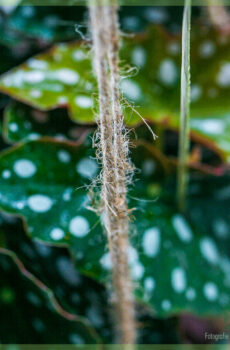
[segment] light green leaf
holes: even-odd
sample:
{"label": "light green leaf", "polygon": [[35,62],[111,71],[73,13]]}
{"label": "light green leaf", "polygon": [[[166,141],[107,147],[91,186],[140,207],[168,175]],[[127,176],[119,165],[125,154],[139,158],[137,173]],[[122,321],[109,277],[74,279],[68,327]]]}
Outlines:
{"label": "light green leaf", "polygon": [[70,112],[74,119],[80,122],[92,122],[92,109],[94,105],[94,100],[92,95],[95,90],[95,82],[91,72],[91,62],[89,58],[88,51],[83,47],[79,47],[79,44],[73,43],[71,44],[61,44],[55,47],[46,54],[41,55],[31,59],[25,64],[13,70],[8,74],[3,77],[0,84],[2,91],[8,93],[17,99],[42,110],[47,110],[59,107],[69,106]]}
{"label": "light green leaf", "polygon": [[[97,91],[95,79],[93,75],[89,49],[85,46],[78,43],[56,45],[47,53],[41,54],[3,76],[0,81],[0,90],[21,101],[43,110],[53,109],[59,107],[68,106],[73,120],[83,123],[92,123],[94,119],[94,112],[97,108],[96,95]],[[172,128],[178,128],[179,118],[180,84],[180,67],[181,63],[180,46],[180,36],[170,36],[157,26],[152,26],[145,35],[122,39],[121,61],[138,67],[138,73],[121,80],[121,88],[124,98],[134,105],[139,113],[145,118]],[[228,77],[229,67],[227,62],[230,56],[228,38],[223,39],[214,29],[205,30],[194,24],[191,36],[191,74],[192,78],[191,91],[191,129],[193,133],[199,135],[222,151],[227,160],[229,153],[229,137],[230,123],[228,110],[230,110],[229,98],[230,90],[230,83]],[[127,124],[133,125],[141,121],[140,117],[129,107],[124,103],[124,111]]]}

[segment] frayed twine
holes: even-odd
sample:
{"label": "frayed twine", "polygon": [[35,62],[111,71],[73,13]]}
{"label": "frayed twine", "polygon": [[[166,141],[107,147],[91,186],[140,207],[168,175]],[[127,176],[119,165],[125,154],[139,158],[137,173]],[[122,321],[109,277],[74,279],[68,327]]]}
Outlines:
{"label": "frayed twine", "polygon": [[136,333],[134,301],[128,261],[129,242],[128,238],[129,224],[129,212],[126,199],[127,193],[127,186],[131,181],[134,168],[129,159],[129,142],[123,121],[123,116],[120,101],[119,81],[120,77],[118,66],[119,37],[117,11],[117,6],[102,6],[101,0],[96,0],[90,8],[91,29],[93,41],[94,63],[98,83],[99,97],[99,107],[98,130],[94,139],[94,144],[97,147],[96,156],[98,160],[102,165],[102,170],[99,179],[101,182],[101,206],[103,213],[103,222],[107,233],[109,249],[113,267],[112,272],[115,304],[116,308],[116,319],[117,330],[119,334],[119,341],[124,344],[131,344],[135,343]]}

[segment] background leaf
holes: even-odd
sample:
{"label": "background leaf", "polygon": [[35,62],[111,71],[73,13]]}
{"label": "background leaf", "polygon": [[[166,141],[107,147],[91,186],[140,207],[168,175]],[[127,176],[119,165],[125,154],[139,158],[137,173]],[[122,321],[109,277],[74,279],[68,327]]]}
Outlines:
{"label": "background leaf", "polygon": [[[94,121],[93,114],[93,109],[97,107],[95,96],[95,81],[91,71],[91,62],[88,49],[78,43],[57,45],[48,53],[40,55],[2,77],[0,87],[2,91],[20,100],[43,110],[51,109],[62,106],[69,106],[71,117],[75,120],[82,123],[89,123]],[[179,108],[180,84],[179,80],[180,68],[180,36],[169,36],[157,26],[152,26],[147,33],[134,39],[124,38],[122,46],[121,55],[123,62],[129,62],[138,67],[139,71],[136,75],[122,80],[121,87],[125,98],[135,105],[139,113],[145,118],[177,129],[179,120]],[[228,65],[222,62],[227,61],[229,55],[227,43],[228,39],[222,44],[218,33],[212,29],[206,30],[193,26],[192,39],[192,77],[191,96],[192,100],[191,109],[191,127],[193,132],[201,136],[221,150],[227,159],[229,152],[229,120],[227,112],[230,85],[227,79]],[[126,120],[128,125],[133,125],[140,122],[140,118],[132,109],[127,107],[125,111]]]}
{"label": "background leaf", "polygon": [[60,109],[48,112],[42,112],[18,103],[13,103],[6,108],[4,114],[4,132],[6,139],[13,143],[19,141],[28,139],[29,140],[35,139],[44,136],[50,136],[55,139],[60,140],[67,140],[76,142],[85,138],[90,129],[88,126],[77,125],[68,118],[66,111]]}
{"label": "background leaf", "polygon": [[[107,281],[111,267],[110,259],[106,249],[106,242],[98,216],[88,209],[91,204],[85,190],[80,188],[99,172],[95,162],[92,156],[92,150],[82,145],[76,148],[63,143],[45,140],[31,141],[4,153],[0,159],[1,187],[0,207],[8,212],[25,217],[27,230],[31,236],[45,242],[69,246],[72,256],[79,271],[100,281]],[[225,281],[229,278],[224,265],[230,262],[227,256],[222,256],[214,241],[206,233],[200,233],[165,201],[162,190],[154,193],[154,183],[150,181],[154,168],[148,162],[148,168],[144,174],[149,180],[150,187],[146,187],[146,181],[138,184],[135,191],[130,193],[129,208],[137,208],[134,212],[135,222],[132,226],[132,247],[129,253],[131,271],[136,287],[136,296],[140,301],[150,305],[159,317],[179,313],[186,310],[198,314],[216,314],[224,311],[230,303],[228,296],[230,285]],[[147,201],[141,201],[141,196],[147,195]],[[157,195],[161,197],[160,201],[155,199]],[[131,198],[140,198],[139,202]],[[194,250],[197,254],[194,260]]]}

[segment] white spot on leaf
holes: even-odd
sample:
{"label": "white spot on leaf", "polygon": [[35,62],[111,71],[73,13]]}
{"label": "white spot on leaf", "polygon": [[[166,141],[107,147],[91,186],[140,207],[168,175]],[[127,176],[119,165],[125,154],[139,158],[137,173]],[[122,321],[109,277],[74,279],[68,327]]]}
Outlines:
{"label": "white spot on leaf", "polygon": [[163,300],[161,306],[164,311],[169,311],[171,307],[171,302],[168,300]]}
{"label": "white spot on leaf", "polygon": [[10,123],[9,126],[9,130],[12,132],[17,132],[18,130],[18,125],[15,123]]}
{"label": "white spot on leaf", "polygon": [[64,231],[60,228],[53,228],[50,234],[51,238],[56,241],[59,240],[63,239],[65,235]]}
{"label": "white spot on leaf", "polygon": [[58,159],[63,163],[69,163],[71,159],[71,158],[70,154],[66,151],[64,150],[60,150],[58,153]]}
{"label": "white spot on leaf", "polygon": [[2,173],[2,178],[7,179],[9,179],[11,176],[11,172],[9,170],[5,169]]}
{"label": "white spot on leaf", "polygon": [[138,84],[135,82],[129,79],[126,79],[121,81],[121,89],[124,94],[127,98],[131,100],[136,101],[140,100],[140,99],[142,95],[141,90]]}
{"label": "white spot on leaf", "polygon": [[200,249],[202,254],[207,261],[213,264],[215,264],[218,262],[219,256],[215,242],[210,238],[208,237],[204,237],[206,238],[201,239],[200,244]]}
{"label": "white spot on leaf", "polygon": [[147,277],[144,281],[144,287],[147,292],[152,292],[154,290],[155,286],[155,280],[151,277]]}
{"label": "white spot on leaf", "polygon": [[68,98],[64,96],[60,96],[58,99],[58,104],[61,105],[66,105],[68,102]]}
{"label": "white spot on leaf", "polygon": [[230,86],[230,63],[226,63],[224,64],[223,64],[220,70],[220,71],[217,76],[217,82],[220,86],[225,87],[226,87]]}
{"label": "white spot on leaf", "polygon": [[80,238],[85,236],[89,233],[90,227],[88,222],[84,217],[80,216],[77,216],[71,220],[69,226],[70,233],[75,236]]}
{"label": "white spot on leaf", "polygon": [[147,20],[153,23],[161,23],[167,20],[168,15],[167,14],[164,8],[147,7],[145,11],[145,16]]}
{"label": "white spot on leaf", "polygon": [[73,190],[72,188],[67,188],[64,192],[62,197],[64,201],[68,201],[72,198],[71,197]]}
{"label": "white spot on leaf", "polygon": [[82,50],[78,49],[73,52],[73,56],[72,56],[74,60],[78,62],[83,60],[87,57],[86,56],[85,54]]}
{"label": "white spot on leaf", "polygon": [[56,78],[62,82],[63,83],[69,85],[74,85],[79,81],[79,77],[78,73],[73,70],[72,70],[68,68],[64,68],[62,69],[58,69],[60,70],[56,71]]}
{"label": "white spot on leaf", "polygon": [[149,229],[144,232],[143,241],[143,246],[144,252],[147,256],[152,257],[156,256],[158,254],[160,247],[160,232],[158,228],[154,227]]}
{"label": "white spot on leaf", "polygon": [[175,62],[170,59],[166,59],[161,63],[158,74],[160,80],[163,84],[167,86],[171,86],[175,84],[177,80],[178,76],[177,66],[176,66]]}
{"label": "white spot on leaf", "polygon": [[186,294],[186,298],[190,301],[194,300],[196,297],[196,290],[195,292],[194,288],[191,288],[191,287],[187,289]]}
{"label": "white spot on leaf", "polygon": [[171,279],[172,286],[177,293],[181,293],[185,290],[186,286],[186,278],[184,270],[182,268],[178,267],[179,268],[175,268],[172,272]]}
{"label": "white spot on leaf", "polygon": [[102,265],[105,270],[111,270],[112,266],[111,257],[109,252],[105,254],[100,260],[101,265]]}
{"label": "white spot on leaf", "polygon": [[229,224],[228,226],[227,222],[220,218],[218,218],[218,219],[214,221],[213,226],[215,233],[218,237],[222,238],[226,238],[230,235],[229,228]]}
{"label": "white spot on leaf", "polygon": [[46,212],[51,209],[51,208],[53,204],[52,200],[48,197],[44,195],[36,194],[38,195],[33,195],[28,198],[28,205],[30,208],[32,210],[39,213],[43,213]]}
{"label": "white spot on leaf", "polygon": [[208,58],[212,56],[215,52],[215,46],[213,42],[208,40],[201,44],[200,48],[199,49],[200,56],[204,58]]}
{"label": "white spot on leaf", "polygon": [[134,280],[138,280],[142,278],[144,273],[144,268],[142,264],[138,261],[135,262],[135,263],[131,265],[131,275]]}
{"label": "white spot on leaf", "polygon": [[131,265],[137,262],[138,260],[138,255],[137,251],[134,247],[130,246],[128,252],[128,260],[130,265]]}
{"label": "white spot on leaf", "polygon": [[218,295],[218,290],[217,286],[213,283],[211,282],[209,282],[205,284],[203,290],[204,296],[210,301],[215,301],[217,299]]}
{"label": "white spot on leaf", "polygon": [[37,84],[42,82],[45,78],[45,73],[43,71],[37,70],[33,70],[35,71],[24,72],[24,81],[30,84]]}
{"label": "white spot on leaf", "polygon": [[143,67],[145,65],[146,61],[146,53],[144,49],[140,46],[141,47],[135,47],[132,53],[132,60],[133,64],[134,64],[139,67]]}
{"label": "white spot on leaf", "polygon": [[82,176],[88,179],[92,179],[97,173],[98,169],[98,166],[96,162],[92,159],[88,158],[82,158],[84,159],[80,160],[76,167],[76,171]]}
{"label": "white spot on leaf", "polygon": [[196,84],[195,84],[191,86],[191,102],[195,102],[199,100],[202,94],[202,90],[200,86]]}
{"label": "white spot on leaf", "polygon": [[211,135],[216,135],[221,134],[224,132],[225,128],[225,124],[223,120],[215,119],[207,119],[201,120],[197,119],[192,121],[192,126],[202,132],[207,133]]}
{"label": "white spot on leaf", "polygon": [[132,277],[134,280],[138,280],[142,278],[144,273],[144,268],[142,264],[140,262],[138,257],[138,253],[136,249],[134,247],[130,246],[128,252],[128,261],[130,268]]}
{"label": "white spot on leaf", "polygon": [[36,173],[36,167],[32,161],[25,159],[19,159],[21,160],[17,160],[14,164],[14,166],[13,168],[15,173],[20,177],[24,178],[28,178],[32,176]]}
{"label": "white spot on leaf", "polygon": [[83,96],[77,96],[75,99],[75,103],[81,108],[85,109],[92,108],[93,106],[93,101],[91,97],[85,96],[81,95]]}
{"label": "white spot on leaf", "polygon": [[32,58],[33,59],[30,59],[27,63],[27,65],[31,68],[40,70],[47,69],[48,67],[48,63],[45,61]]}
{"label": "white spot on leaf", "polygon": [[30,92],[30,96],[34,98],[40,98],[42,95],[42,91],[34,89],[35,90],[31,90]]}
{"label": "white spot on leaf", "polygon": [[172,223],[179,237],[182,241],[187,243],[190,242],[193,237],[192,231],[190,227],[183,217],[183,216],[179,215],[175,215],[172,219]]}

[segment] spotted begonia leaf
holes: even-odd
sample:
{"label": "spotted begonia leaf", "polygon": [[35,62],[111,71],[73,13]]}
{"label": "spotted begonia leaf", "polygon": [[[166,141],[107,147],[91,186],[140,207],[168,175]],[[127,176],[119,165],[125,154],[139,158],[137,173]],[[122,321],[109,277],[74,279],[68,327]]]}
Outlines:
{"label": "spotted begonia leaf", "polygon": [[[11,343],[18,343],[27,344],[35,342],[35,340],[39,343],[43,341],[48,344],[60,344],[64,343],[69,344],[95,344],[100,341],[93,336],[86,324],[82,322],[73,322],[65,319],[56,313],[50,305],[45,294],[40,290],[30,281],[24,278],[12,260],[8,257],[1,255],[0,260],[1,279],[0,282],[0,299],[1,313],[0,317],[2,325],[0,331],[1,340],[4,344]],[[3,319],[4,315],[8,315],[6,320]]]}
{"label": "spotted begonia leaf", "polygon": [[[7,248],[16,253],[19,258],[29,270],[32,273],[46,284],[54,293],[65,309],[83,318],[87,317],[90,327],[89,332],[96,342],[109,344],[113,342],[113,329],[111,323],[110,307],[105,288],[93,280],[83,276],[75,269],[70,257],[66,254],[66,250],[59,247],[52,247],[39,242],[33,241],[25,235],[20,221],[12,217],[4,215],[3,220],[0,215],[1,228],[4,232],[7,243]],[[26,310],[32,310],[35,306],[35,312],[31,313],[25,317],[25,313],[20,313],[20,326],[26,319],[27,325],[27,341],[29,341],[28,334],[36,332],[42,337],[44,343],[51,342],[55,344],[59,342],[59,335],[63,341],[65,338],[65,343],[92,342],[92,339],[86,339],[85,334],[82,336],[80,329],[77,328],[77,324],[63,320],[63,326],[61,336],[55,332],[51,332],[51,328],[47,325],[46,302],[43,302],[44,297],[41,296],[39,290],[34,289],[32,284],[26,288],[27,284],[23,288],[23,306]],[[138,321],[146,326],[138,330],[138,343],[155,343],[158,339],[163,339],[174,343],[179,341],[179,336],[177,336],[177,318],[163,320],[155,319],[142,309],[137,315]],[[8,269],[5,264],[1,265],[1,257],[0,259],[0,270],[9,277],[7,281],[1,281],[0,286],[0,296],[8,291],[8,295],[15,294],[14,287],[10,285],[12,270],[7,262]],[[4,326],[0,330],[0,338],[3,343],[8,343],[12,336],[12,323],[7,319],[4,319]],[[21,343],[26,335],[14,331],[14,343]],[[13,318],[17,311],[13,302],[8,306]],[[166,338],[162,335],[168,321],[170,325],[170,331]],[[20,284],[21,277],[15,274],[16,280],[16,285]],[[154,336],[149,335],[149,331],[153,326],[155,330]],[[96,330],[97,334],[92,332],[92,327]],[[43,325],[43,327],[38,328],[36,324]],[[38,317],[37,313],[40,307],[40,313]],[[10,330],[6,332],[9,326]]]}
{"label": "spotted begonia leaf", "polygon": [[[72,142],[78,142],[84,139],[89,132],[92,133],[95,129],[95,125],[78,125],[69,119],[65,109],[56,109],[53,111],[40,111],[19,103],[15,102],[4,109],[4,123],[3,134],[6,140],[13,143],[25,140],[32,140],[37,139],[43,136],[50,136],[58,140],[64,140]],[[144,149],[151,149],[150,158],[154,158],[161,162],[163,167],[169,169],[176,167],[177,147],[172,148],[171,143],[169,147],[165,144],[165,155],[158,149],[161,148],[157,141],[153,142],[152,136],[145,124],[135,126],[135,133],[132,132],[130,136],[132,140],[135,134],[136,141],[130,141],[137,143],[140,148],[144,142]],[[219,175],[224,167],[222,167],[223,159],[214,147],[213,151],[210,144],[201,139],[195,142],[191,142],[191,155],[199,146],[199,156],[194,159],[191,157],[191,168],[208,173],[214,173]],[[162,132],[169,132],[159,125],[157,132],[160,131],[160,143],[163,139],[167,144],[171,138]],[[209,164],[210,158],[212,154],[213,164]],[[153,133],[155,130],[155,125],[148,124],[152,127]],[[176,135],[175,131],[170,132]]]}
{"label": "spotted begonia leaf", "polygon": [[59,40],[68,40],[77,38],[77,34],[75,28],[75,24],[80,22],[83,20],[83,16],[86,10],[84,7],[76,6],[78,7],[63,6],[49,7],[47,2],[46,6],[19,6],[7,16],[7,25],[9,29],[18,33],[18,32],[22,35],[42,40],[46,42],[51,42]]}
{"label": "spotted begonia leaf", "polygon": [[170,313],[175,314],[182,311],[190,312],[200,314],[215,314],[228,308],[230,303],[229,294],[230,283],[229,274],[230,259],[226,256],[221,256],[220,252],[214,240],[205,231],[200,234],[193,228],[183,216],[176,212],[173,212],[166,207],[159,204],[152,205],[148,204],[142,205],[142,210],[136,215],[137,229],[138,234],[134,246],[139,243],[139,261],[137,258],[134,264],[134,274],[140,277],[140,288],[137,292],[138,297],[146,302],[151,304],[158,314]]}
{"label": "spotted begonia leaf", "polygon": [[22,104],[17,103],[9,104],[9,107],[5,109],[4,114],[5,118],[4,123],[4,134],[7,140],[11,142],[16,142],[27,139],[31,140],[36,139],[42,136],[50,136],[55,139],[62,140],[67,140],[76,142],[80,139],[85,137],[89,130],[89,127],[80,125],[76,125],[73,121],[69,120],[65,110],[58,109],[53,111],[45,112],[34,109]]}
{"label": "spotted begonia leaf", "polygon": [[[6,241],[6,247],[10,252],[14,252],[27,269],[50,289],[64,310],[78,317],[80,323],[70,322],[67,320],[54,309],[46,293],[41,297],[39,288],[35,289],[33,283],[26,288],[24,293],[25,303],[32,307],[40,308],[40,322],[44,325],[41,331],[44,343],[51,342],[55,344],[60,341],[56,332],[50,332],[45,315],[44,314],[47,306],[52,307],[54,320],[56,311],[57,319],[63,317],[63,329],[61,336],[62,342],[74,342],[74,339],[82,339],[82,343],[101,342],[111,343],[112,339],[112,334],[111,323],[109,319],[108,307],[105,307],[106,292],[104,287],[95,281],[83,276],[76,270],[72,261],[66,250],[59,247],[53,247],[31,240],[24,232],[21,222],[13,217],[4,215],[0,217],[0,221],[1,233],[3,233]],[[23,313],[20,318],[22,322],[26,318],[28,323],[27,335],[39,315],[30,312],[27,318]],[[10,332],[4,336],[4,331],[1,327],[0,334],[0,339],[6,343],[6,339],[11,336]],[[10,275],[10,269],[5,269],[0,265],[0,269]],[[89,339],[86,340],[87,328],[89,332]],[[86,328],[83,337],[80,331]],[[44,304],[41,300],[46,299]],[[14,312],[17,313],[17,307]],[[20,269],[18,272],[23,273]],[[12,308],[16,305],[12,304]],[[87,285],[87,290],[84,286]],[[77,325],[80,324],[80,329]],[[1,281],[3,286],[5,284]]]}
{"label": "spotted begonia leaf", "polygon": [[95,90],[95,82],[91,70],[91,62],[87,50],[83,48],[79,48],[79,44],[73,43],[71,44],[60,44],[49,51],[49,53],[31,59],[19,68],[13,69],[10,73],[3,76],[1,83],[4,92],[8,93],[16,98],[42,110],[46,110],[57,107],[63,107],[69,105],[72,115],[74,115],[76,121],[78,116],[80,122],[92,121],[92,115],[93,99],[91,95]]}
{"label": "spotted begonia leaf", "polygon": [[[46,139],[26,143],[3,153],[0,160],[0,185],[1,189],[0,206],[4,211],[24,217],[28,232],[33,238],[49,243],[68,246],[77,268],[83,273],[102,282],[107,282],[110,274],[111,264],[107,248],[106,239],[98,217],[89,207],[93,204],[88,200],[86,187],[99,171],[92,153],[83,144],[77,148],[61,142],[56,142]],[[131,226],[132,247],[128,253],[131,272],[135,287],[135,293],[138,300],[149,305],[155,310],[156,314],[164,316],[188,311],[200,314],[213,314],[223,312],[229,307],[230,301],[228,296],[230,288],[226,265],[229,261],[228,257],[221,255],[213,240],[209,237],[207,232],[199,232],[183,217],[160,200],[151,201],[136,201],[135,197],[129,196],[129,208],[137,208],[132,214],[136,219]],[[154,184],[146,189],[156,198],[156,192],[152,192]],[[144,187],[139,185],[137,189],[146,188],[146,183]]]}
{"label": "spotted begonia leaf", "polygon": [[[40,109],[45,110],[62,106],[69,106],[70,113],[73,119],[79,122],[93,122],[94,118],[93,109],[97,108],[95,93],[97,92],[95,78],[92,71],[92,65],[90,52],[88,48],[78,43],[59,44],[48,52],[31,59],[23,65],[14,69],[2,77],[0,81],[0,90],[20,100]],[[138,73],[123,79],[121,83],[121,89],[125,98],[135,105],[137,110],[144,118],[163,123],[168,126],[177,128],[179,121],[180,89],[180,67],[181,61],[179,36],[168,36],[160,27],[153,26],[147,33],[138,37],[122,39],[121,58],[123,62],[138,67]],[[227,157],[229,153],[229,123],[228,110],[229,106],[228,99],[230,91],[229,74],[229,66],[227,62],[229,57],[229,38],[223,38],[213,29],[193,26],[192,37],[192,60],[191,113],[192,117],[191,124],[192,130],[214,143]],[[142,120],[127,105],[124,109],[127,124],[132,125]]]}
{"label": "spotted begonia leaf", "polygon": [[207,230],[209,233],[217,243],[220,249],[223,254],[229,254],[230,237],[229,233],[230,229],[230,214],[229,210],[230,202],[230,196],[229,175],[215,178],[210,176],[201,178],[199,182],[192,180],[190,188],[189,203],[189,207],[188,214],[190,218],[196,226],[203,230]]}
{"label": "spotted begonia leaf", "polygon": [[[40,141],[33,141],[8,151],[1,157],[2,163],[1,179],[5,182],[1,187],[2,209],[24,217],[26,217],[27,228],[32,236],[45,241],[51,241],[69,245],[73,245],[73,243],[78,236],[82,238],[87,236],[87,241],[91,236],[93,240],[95,237],[92,227],[98,230],[98,219],[94,212],[86,209],[90,203],[85,186],[89,185],[91,178],[95,176],[98,172],[98,167],[96,161],[89,156],[93,153],[82,145],[77,148],[77,153],[75,147],[62,142],[46,141],[42,140]],[[81,238],[79,246],[81,254],[88,249]],[[97,260],[97,253],[95,250],[95,255]],[[11,192],[10,198],[7,196]]]}

